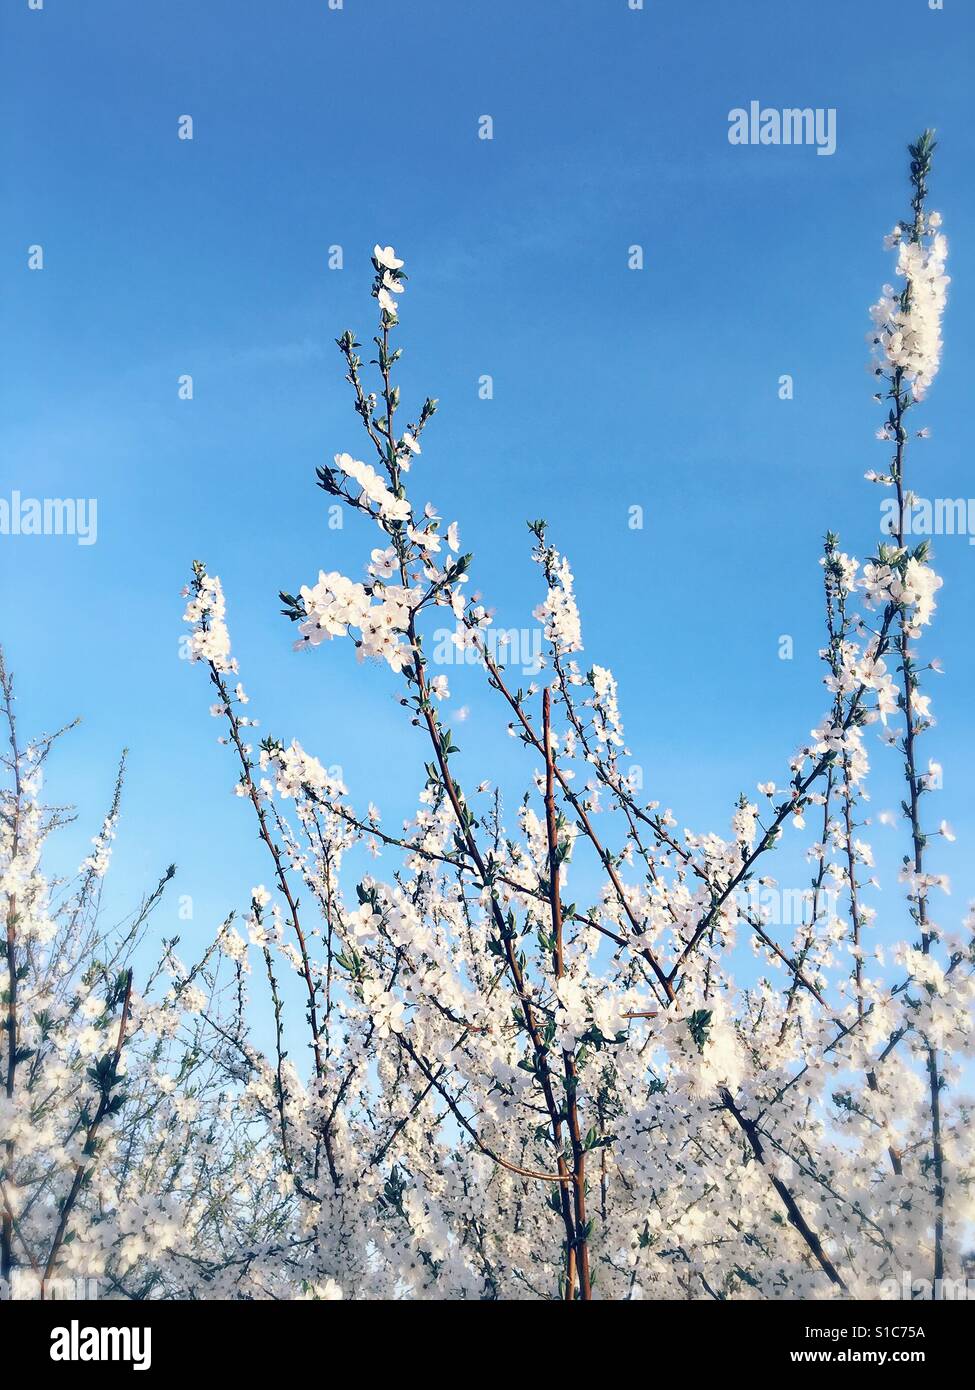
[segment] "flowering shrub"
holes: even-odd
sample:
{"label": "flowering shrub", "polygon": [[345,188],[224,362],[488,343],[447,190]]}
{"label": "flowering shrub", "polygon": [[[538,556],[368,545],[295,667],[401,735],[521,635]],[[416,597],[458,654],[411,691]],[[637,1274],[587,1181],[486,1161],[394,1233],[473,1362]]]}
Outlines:
{"label": "flowering shrub", "polygon": [[[15,712],[13,683],[0,658],[0,687],[11,752],[3,761],[9,777],[0,802],[0,909],[4,930],[2,1089],[0,1093],[0,1258],[5,1296],[190,1296],[200,1285],[195,1252],[220,1250],[226,1234],[265,1229],[273,1208],[257,1217],[265,1197],[260,1134],[253,1134],[234,1107],[227,1082],[251,1064],[239,1013],[223,1010],[223,993],[211,964],[215,947],[189,972],[179,963],[172,942],[164,942],[159,962],[138,990],[131,961],[148,934],[151,917],[174,873],[172,865],[130,918],[111,931],[101,926],[101,887],[110,864],[125,765],[119,767],[111,808],[75,881],[51,883],[39,868],[46,841],[68,818],[62,808],[46,808],[40,799],[46,762],[59,734],[21,744]],[[241,1170],[253,1177],[252,1193],[240,1181]]]}
{"label": "flowering shrub", "polygon": [[[907,547],[902,528],[862,566],[828,534],[823,555],[826,711],[783,775],[738,801],[725,834],[692,832],[621,769],[628,752],[616,681],[607,666],[582,664],[583,628],[570,565],[539,520],[531,523],[546,650],[539,684],[516,688],[490,639],[491,615],[467,589],[473,556],[462,551],[459,525],[410,493],[437,401],[405,421],[395,374],[404,261],[377,244],[372,291],[378,310],[374,391],[351,331],[337,339],[371,464],[341,452],[317,476],[323,490],[359,517],[368,536],[360,578],[324,571],[281,599],[303,654],[341,639],[388,668],[365,676],[399,682],[400,702],[426,746],[416,814],[394,829],[296,740],[254,739],[219,579],[197,562],[186,597],[192,659],[206,670],[235,765],[236,791],[254,818],[268,864],[240,927],[229,918],[200,962],[186,967],[169,941],[140,991],[131,958],[164,883],[114,939],[98,929],[97,886],[106,867],[119,796],[76,886],[56,897],[37,867],[42,844],[60,817],[40,807],[40,772],[51,740],[19,749],[5,676],[13,750],[3,806],[0,916],[6,921],[3,1065],[3,1279],[98,1275],[117,1296],[540,1299],[878,1297],[909,1268],[939,1283],[961,1275],[973,1177],[958,1071],[972,1049],[972,918],[955,934],[935,921],[934,896],[948,885],[928,868],[925,800],[938,779],[920,768],[918,742],[933,723],[917,645],[934,616],[939,585],[925,544]],[[900,281],[873,309],[873,366],[892,460],[873,480],[894,490],[903,517],[908,420],[939,369],[946,242],[925,202],[934,143],[928,132],[911,149],[912,217],[894,230]],[[441,710],[449,681],[432,670],[424,638],[447,613],[458,649],[474,652],[510,732],[525,747],[527,790],[511,823],[488,783],[464,786]],[[904,764],[906,849],[901,877],[916,939],[876,941],[875,911],[865,900],[872,851],[862,837],[869,728],[876,725]],[[783,941],[752,893],[785,831],[812,823],[810,910]],[[381,877],[351,872],[362,847],[396,864]],[[257,987],[267,1003],[267,1050],[251,1033]],[[304,1023],[290,1019],[282,980],[293,979],[304,997]],[[595,902],[570,901],[568,880],[600,880]],[[734,978],[747,942],[756,957],[747,986]],[[289,1055],[299,1026],[307,1030],[307,1065]]]}

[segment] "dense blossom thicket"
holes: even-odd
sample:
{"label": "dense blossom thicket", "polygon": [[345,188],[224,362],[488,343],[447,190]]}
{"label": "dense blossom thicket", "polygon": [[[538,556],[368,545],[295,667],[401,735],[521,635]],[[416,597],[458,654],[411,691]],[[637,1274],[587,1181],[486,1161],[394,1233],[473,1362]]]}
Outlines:
{"label": "dense blossom thicket", "polygon": [[[470,595],[458,524],[411,496],[436,401],[406,421],[394,377],[405,274],[391,246],[374,248],[375,391],[352,332],[338,339],[370,463],[340,452],[317,480],[363,526],[365,567],[358,578],[324,570],[283,601],[305,660],[322,662],[328,642],[351,641],[369,663],[361,679],[397,682],[413,742],[422,741],[416,814],[404,826],[386,826],[374,804],[359,810],[333,770],[338,750],[257,737],[231,642],[221,582],[198,562],[188,592],[189,654],[208,674],[242,802],[268,857],[243,918],[228,918],[201,959],[188,965],[166,941],[149,975],[138,970],[164,880],[121,931],[104,933],[97,908],[116,824],[118,796],[77,882],[50,883],[40,868],[42,846],[64,817],[41,800],[50,739],[20,743],[9,677],[2,678],[11,739],[2,809],[0,904],[5,956],[0,1082],[2,1277],[12,1295],[95,1278],[102,1296],[517,1299],[898,1297],[905,1270],[937,1295],[962,1273],[973,1210],[969,1110],[958,1085],[972,1044],[973,919],[954,931],[941,923],[945,879],[928,865],[934,817],[927,808],[939,771],[918,749],[933,721],[920,648],[941,587],[925,544],[906,544],[902,526],[862,565],[828,535],[822,559],[826,622],[823,719],[783,772],[733,808],[726,833],[693,833],[634,785],[613,673],[582,659],[583,633],[571,569],[540,521],[532,524],[546,652],[537,683],[521,689],[500,663],[486,606]],[[905,516],[908,421],[938,371],[947,277],[940,217],[925,208],[933,141],[928,132],[911,148],[912,214],[893,231],[898,281],[873,308],[870,341],[889,463],[870,479],[892,490]],[[464,785],[442,711],[450,686],[428,655],[432,626],[447,619],[495,694],[501,720],[524,746],[526,794],[510,818],[489,784]],[[902,890],[913,925],[899,942],[873,905],[864,797],[876,732],[905,772]],[[780,838],[804,827],[811,838],[809,912],[785,935],[760,904]],[[569,893],[586,863],[603,890],[587,905]],[[731,956],[750,942],[756,961],[737,984]],[[364,847],[378,854],[376,877],[351,871]]]}

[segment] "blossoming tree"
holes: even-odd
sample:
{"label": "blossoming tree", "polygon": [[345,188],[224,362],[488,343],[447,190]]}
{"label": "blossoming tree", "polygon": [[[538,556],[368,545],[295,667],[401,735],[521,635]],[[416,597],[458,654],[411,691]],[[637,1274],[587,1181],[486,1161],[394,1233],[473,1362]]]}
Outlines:
{"label": "blossoming tree", "polygon": [[[169,941],[141,990],[133,979],[133,951],[157,897],[153,895],[112,946],[98,928],[93,896],[114,826],[114,808],[77,888],[55,912],[37,860],[58,815],[42,810],[38,774],[50,741],[19,750],[6,677],[13,750],[3,808],[0,916],[6,921],[3,1065],[3,1279],[101,1275],[119,1296],[590,1299],[880,1297],[909,1269],[930,1279],[933,1296],[961,1271],[973,1176],[959,1072],[971,1049],[972,926],[955,933],[937,922],[926,799],[937,781],[918,749],[932,722],[921,645],[940,585],[925,544],[908,546],[902,527],[862,566],[828,534],[823,555],[825,712],[782,776],[732,808],[729,833],[692,833],[630,777],[616,682],[607,666],[582,662],[582,625],[570,566],[540,520],[531,523],[546,651],[539,681],[521,689],[500,659],[487,608],[467,591],[474,557],[462,551],[459,524],[415,496],[435,400],[405,420],[396,375],[404,264],[387,245],[374,249],[375,361],[367,366],[351,331],[337,339],[369,462],[342,451],[317,476],[324,493],[357,516],[366,538],[360,578],[329,571],[281,598],[307,660],[332,641],[352,641],[371,678],[397,682],[404,715],[421,741],[416,814],[396,828],[357,804],[330,767],[297,742],[254,736],[219,579],[197,562],[187,594],[191,657],[207,671],[242,799],[268,858],[241,925],[228,918],[199,963],[184,965]],[[908,421],[938,372],[947,277],[940,217],[925,208],[934,142],[928,131],[911,148],[912,214],[894,229],[898,280],[872,310],[873,365],[891,463],[873,478],[907,507]],[[443,709],[450,683],[429,654],[431,625],[449,614],[458,650],[472,655],[525,759],[527,790],[512,820],[487,783],[465,784]],[[861,836],[869,761],[865,734],[878,726],[904,765],[906,849],[901,876],[915,939],[898,942],[880,930],[865,890],[872,852]],[[756,900],[781,838],[812,823],[810,909],[786,940]],[[363,846],[396,866],[379,877],[352,869]],[[569,878],[601,884],[590,904],[570,899]],[[258,1046],[252,1020],[264,1007],[270,1047]],[[303,997],[303,1020],[289,1017],[294,985]],[[742,975],[741,948],[750,945],[756,963]],[[290,1054],[303,1029],[308,1063]]]}

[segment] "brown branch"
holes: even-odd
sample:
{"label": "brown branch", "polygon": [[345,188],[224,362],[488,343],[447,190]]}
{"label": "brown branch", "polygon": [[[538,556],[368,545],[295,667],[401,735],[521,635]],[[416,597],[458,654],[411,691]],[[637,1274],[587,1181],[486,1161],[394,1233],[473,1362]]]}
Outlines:
{"label": "brown branch", "polygon": [[[574,1252],[580,1299],[587,1302],[592,1299],[588,1242],[588,1222],[586,1208],[586,1159],[578,1113],[578,1075],[573,1051],[562,1049],[568,1125],[573,1157],[573,1214],[576,1237]],[[545,803],[553,951],[553,964],[556,980],[561,980],[564,974],[563,920],[560,893],[560,857],[554,787],[555,775],[552,741],[550,688],[546,686],[543,691],[543,734],[546,771],[544,799]],[[565,1298],[570,1301],[575,1297],[571,1276],[573,1251],[567,1250]]]}
{"label": "brown branch", "polygon": [[771,1182],[786,1209],[791,1223],[800,1235],[817,1261],[832,1283],[848,1293],[848,1288],[825,1252],[819,1237],[806,1221],[790,1191],[778,1176],[769,1171],[765,1162],[764,1153],[757,1125],[739,1110],[727,1088],[722,1087],[719,1092],[724,1107],[733,1117],[743,1132],[756,1159],[765,1168]]}

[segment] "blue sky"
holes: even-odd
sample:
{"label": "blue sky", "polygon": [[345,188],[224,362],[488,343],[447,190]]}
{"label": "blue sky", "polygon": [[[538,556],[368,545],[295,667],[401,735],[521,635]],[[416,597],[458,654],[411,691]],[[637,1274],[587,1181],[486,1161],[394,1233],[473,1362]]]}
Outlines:
{"label": "blue sky", "polygon": [[[346,327],[372,334],[368,255],[376,239],[395,244],[411,277],[402,315],[406,402],[436,394],[442,403],[414,478],[475,551],[474,580],[506,626],[525,626],[540,596],[524,519],[543,515],[576,569],[588,656],[617,672],[630,743],[654,794],[687,825],[726,832],[737,792],[778,777],[822,710],[819,544],[829,526],[861,557],[876,546],[881,495],[861,475],[885,462],[865,367],[867,310],[892,270],[880,240],[907,205],[905,143],[928,124],[939,130],[933,193],[952,246],[945,360],[922,419],[934,432],[908,464],[915,491],[935,498],[973,495],[966,425],[975,233],[969,88],[975,13],[959,0],[934,13],[925,0],[647,2],[635,13],[621,0],[446,3],[351,0],[334,12],[321,0],[46,0],[41,12],[9,0],[2,13],[2,480],[0,495],[97,497],[98,544],[82,548],[66,537],[0,537],[1,638],[19,678],[23,723],[37,729],[84,717],[53,766],[53,795],[80,803],[79,850],[101,817],[118,748],[132,749],[112,903],[130,901],[172,859],[195,908],[192,925],[175,923],[175,897],[156,922],[199,943],[267,872],[211,719],[204,673],[178,660],[182,587],[197,556],[225,581],[236,652],[262,728],[342,765],[354,797],[400,815],[410,809],[425,752],[400,717],[389,672],[358,667],[347,643],[297,657],[276,595],[334,567],[358,576],[372,540],[356,525],[330,532],[314,467],[339,450],[362,451],[333,339]],[[945,924],[956,922],[975,887],[972,867],[971,621],[975,550],[962,535],[935,544],[945,584],[928,650],[948,667],[934,691],[939,723],[922,750],[946,765],[946,789],[931,808],[955,823],[958,845],[932,856],[956,884]],[[730,146],[727,113],[750,102],[837,109],[837,150]],[[492,734],[501,714],[473,678],[452,685],[471,715],[458,738],[469,778],[531,776],[520,746]],[[873,807],[897,806],[896,759],[884,758]],[[44,271],[27,270],[27,246],[44,245]],[[194,401],[176,398],[180,373],[194,375]],[[345,269],[327,270],[328,246],[344,247]],[[795,400],[778,400],[780,374],[794,376]],[[795,660],[778,660],[779,635],[793,635]],[[477,140],[480,115],[494,117],[494,140]],[[182,114],[194,117],[193,142],[176,139]],[[631,244],[644,246],[644,271],[627,268]],[[626,526],[633,504],[645,508],[643,531]],[[480,375],[494,377],[494,399],[478,399]],[[892,854],[894,833],[877,828],[873,841]]]}

